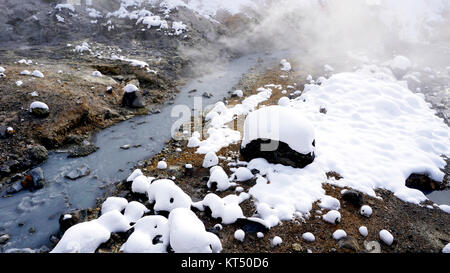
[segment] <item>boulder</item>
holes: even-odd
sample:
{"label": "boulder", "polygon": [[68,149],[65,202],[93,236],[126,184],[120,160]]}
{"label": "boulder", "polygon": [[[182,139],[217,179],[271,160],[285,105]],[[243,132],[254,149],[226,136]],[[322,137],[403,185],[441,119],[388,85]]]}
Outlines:
{"label": "boulder", "polygon": [[129,84],[124,88],[124,92],[122,100],[122,106],[126,107],[135,108],[141,108],[145,107],[145,103],[142,97],[138,92],[138,88],[134,85],[133,84]]}
{"label": "boulder", "polygon": [[46,148],[44,146],[40,145],[32,145],[28,150],[29,155],[30,159],[36,162],[36,163],[40,163],[44,161],[48,158],[48,152]]}
{"label": "boulder", "polygon": [[349,203],[358,208],[362,206],[363,200],[362,194],[356,191],[352,190],[346,190],[342,195],[342,200],[343,200]]}
{"label": "boulder", "polygon": [[68,156],[70,158],[82,157],[87,156],[95,152],[99,149],[96,145],[90,143],[88,144],[84,144],[76,147],[72,150]]}
{"label": "boulder", "polygon": [[90,169],[86,166],[82,166],[82,167],[77,168],[71,171],[65,175],[65,179],[66,178],[73,180],[80,179],[78,178],[84,177],[90,174],[91,173]]}
{"label": "boulder", "polygon": [[33,188],[35,189],[39,189],[43,188],[45,181],[44,173],[42,169],[43,168],[38,167],[33,169],[28,173],[28,176],[31,176],[33,183]]}

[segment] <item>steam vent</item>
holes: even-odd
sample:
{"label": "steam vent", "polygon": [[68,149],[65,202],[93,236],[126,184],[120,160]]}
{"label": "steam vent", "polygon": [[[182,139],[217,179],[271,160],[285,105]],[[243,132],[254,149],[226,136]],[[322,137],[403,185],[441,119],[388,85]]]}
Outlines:
{"label": "steam vent", "polygon": [[315,136],[313,126],[306,120],[301,117],[301,113],[292,108],[277,106],[268,106],[255,111],[248,115],[244,124],[244,135],[241,147],[241,154],[246,162],[256,158],[264,158],[271,163],[277,163],[298,168],[303,168],[313,162],[315,157]]}

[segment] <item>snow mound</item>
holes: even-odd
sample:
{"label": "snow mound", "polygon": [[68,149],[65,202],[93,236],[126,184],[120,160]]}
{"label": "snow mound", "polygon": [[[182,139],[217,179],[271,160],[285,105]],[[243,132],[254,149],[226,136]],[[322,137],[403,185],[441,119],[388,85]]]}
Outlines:
{"label": "snow mound", "polygon": [[[241,208],[239,205],[243,200],[235,195],[231,195],[221,198],[213,193],[208,193],[202,201],[196,203],[193,205],[202,211],[204,211],[207,206],[211,211],[211,216],[214,218],[222,218],[222,224],[231,224],[236,222],[240,218],[244,218],[244,216]],[[243,196],[249,197],[244,194]]]}
{"label": "snow mound", "polygon": [[97,219],[91,221],[78,224],[71,227],[66,231],[61,239],[51,253],[92,253],[103,243],[109,240],[111,233],[124,232],[130,229],[131,227],[126,217],[118,211],[114,210],[104,214]]}
{"label": "snow mound", "polygon": [[281,68],[282,71],[287,71],[285,72],[291,71],[291,65],[286,59],[282,59],[280,63],[282,67]]}
{"label": "snow mound", "polygon": [[348,235],[347,234],[344,230],[340,229],[336,230],[333,234],[334,235],[332,235],[335,240],[339,240],[344,238]]}
{"label": "snow mound", "polygon": [[169,212],[176,208],[185,208],[189,209],[191,207],[192,201],[190,197],[185,193],[171,180],[165,179],[157,180],[152,182],[148,189],[147,193],[150,204],[154,202],[154,211],[165,211]]}
{"label": "snow mound", "polygon": [[207,183],[208,188],[211,188],[213,184],[216,184],[217,188],[217,190],[221,191],[225,191],[226,190],[231,186],[228,175],[226,173],[221,166],[215,166],[210,169],[210,177]]}
{"label": "snow mound", "polygon": [[159,161],[157,164],[157,168],[160,169],[165,170],[163,169],[167,169],[167,163],[164,161]]}
{"label": "snow mound", "polygon": [[364,237],[367,237],[368,235],[368,231],[367,227],[363,226],[362,225],[359,229],[360,234]]}
{"label": "snow mound", "polygon": [[370,206],[366,205],[362,206],[360,210],[360,214],[366,217],[370,217],[372,214],[372,208]]}
{"label": "snow mound", "polygon": [[31,103],[29,108],[31,113],[32,111],[32,110],[36,108],[39,109],[44,109],[49,110],[49,109],[48,105],[44,103],[39,101],[34,101],[36,102]]}
{"label": "snow mound", "polygon": [[219,162],[219,160],[217,156],[214,152],[208,152],[205,156],[202,165],[203,168],[209,168],[214,166],[218,164]]}
{"label": "snow mound", "polygon": [[234,238],[239,241],[243,242],[245,237],[245,232],[241,229],[237,229],[239,230],[236,230],[234,234]]}
{"label": "snow mound", "polygon": [[[153,215],[151,216],[147,216],[140,219],[133,225],[134,231],[129,237],[126,242],[122,245],[121,250],[126,253],[166,253],[167,248],[169,244],[169,226],[167,218],[157,215]],[[156,242],[154,245],[154,240]]]}
{"label": "snow mound", "polygon": [[311,232],[307,232],[302,234],[302,239],[306,241],[307,242],[313,242],[315,241],[315,237]]}
{"label": "snow mound", "polygon": [[101,212],[103,214],[105,214],[112,211],[119,211],[119,212],[123,211],[126,207],[128,203],[127,199],[126,199],[122,197],[109,197],[102,203]]}
{"label": "snow mound", "polygon": [[134,223],[141,219],[143,215],[149,211],[144,205],[136,201],[132,201],[126,205],[124,215],[128,220],[130,223]]}
{"label": "snow mound", "polygon": [[176,208],[170,212],[168,221],[170,228],[170,244],[173,250],[177,253],[219,253],[222,249],[222,245],[220,239],[214,234],[206,231],[203,223],[190,209],[184,208]]}
{"label": "snow mound", "polygon": [[394,238],[392,234],[388,231],[386,230],[382,230],[379,232],[379,236],[382,241],[387,245],[391,245],[393,242]]}
{"label": "snow mound", "polygon": [[138,91],[138,89],[135,85],[131,84],[127,84],[124,88],[125,89],[123,89],[125,93],[133,93],[137,91]]}
{"label": "snow mound", "polygon": [[43,73],[38,70],[34,70],[31,74],[32,76],[40,78],[44,78],[44,77]]}
{"label": "snow mound", "polygon": [[286,143],[293,150],[301,154],[308,154],[314,152],[315,148],[313,145],[314,138],[315,140],[314,127],[306,119],[302,118],[303,114],[294,108],[277,106],[267,106],[259,109],[249,114],[246,118],[244,124],[244,134],[242,142],[242,147],[244,147],[252,141],[259,139],[269,139]]}
{"label": "snow mound", "polygon": [[338,211],[334,210],[331,210],[323,216],[323,220],[327,222],[332,224],[336,224],[340,223],[341,219],[341,215]]}
{"label": "snow mound", "polygon": [[135,169],[127,179],[126,181],[129,182],[135,181],[134,180],[136,177],[144,175],[140,169],[136,169],[136,171]]}
{"label": "snow mound", "polygon": [[324,196],[320,201],[319,206],[324,209],[333,210],[339,210],[340,208],[340,204],[339,200],[333,197],[329,196]]}
{"label": "snow mound", "polygon": [[247,181],[253,178],[254,176],[250,170],[248,168],[244,167],[239,167],[234,171],[233,176],[235,177],[236,181],[240,182]]}
{"label": "snow mound", "polygon": [[150,179],[147,177],[143,175],[140,175],[133,180],[131,190],[136,193],[146,194],[150,186],[152,179]]}

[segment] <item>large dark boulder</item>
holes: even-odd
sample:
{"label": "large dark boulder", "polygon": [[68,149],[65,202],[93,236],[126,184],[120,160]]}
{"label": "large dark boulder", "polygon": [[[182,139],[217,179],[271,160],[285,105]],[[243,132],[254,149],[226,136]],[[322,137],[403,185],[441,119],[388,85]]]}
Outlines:
{"label": "large dark boulder", "polygon": [[122,106],[126,107],[135,108],[141,108],[145,107],[145,103],[143,99],[139,93],[137,92],[125,92],[122,99]]}
{"label": "large dark boulder", "polygon": [[241,147],[240,153],[245,161],[249,161],[256,158],[265,158],[268,162],[276,164],[281,164],[298,168],[303,168],[310,164],[314,161],[315,156],[314,152],[307,154],[302,154],[296,151],[291,149],[286,143],[282,142],[278,142],[278,146],[276,150],[272,151],[261,151],[261,145],[270,143],[272,141],[270,140],[257,139],[252,141],[244,147]]}

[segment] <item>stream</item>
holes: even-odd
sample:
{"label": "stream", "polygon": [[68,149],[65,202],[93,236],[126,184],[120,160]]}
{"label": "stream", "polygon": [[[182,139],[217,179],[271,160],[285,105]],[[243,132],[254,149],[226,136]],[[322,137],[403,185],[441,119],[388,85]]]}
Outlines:
{"label": "stream", "polygon": [[[189,80],[180,90],[173,105],[167,104],[160,107],[162,113],[135,117],[98,132],[91,141],[100,148],[97,152],[83,158],[68,158],[66,153],[51,152],[47,161],[39,166],[43,169],[46,180],[44,188],[34,192],[22,191],[10,197],[0,199],[0,233],[6,233],[11,236],[10,240],[3,246],[3,250],[18,248],[28,248],[35,249],[50,243],[49,237],[59,231],[59,216],[72,209],[87,208],[94,206],[97,198],[102,197],[105,192],[105,187],[128,177],[137,162],[151,157],[161,151],[165,145],[165,141],[171,138],[171,128],[173,124],[180,117],[172,117],[172,108],[178,105],[186,105],[192,109],[194,104],[194,96],[202,98],[202,108],[229,96],[229,92],[239,81],[241,77],[257,64],[260,57],[266,63],[277,64],[282,57],[280,52],[273,54],[256,54],[248,55],[232,60],[213,73]],[[82,166],[87,166],[91,171],[90,175],[73,181],[63,177],[67,172]],[[201,97],[205,91],[214,94],[211,98]],[[128,144],[132,147],[127,150],[119,148]],[[194,93],[188,93],[194,89],[198,90]],[[137,148],[133,145],[142,145]]]}

